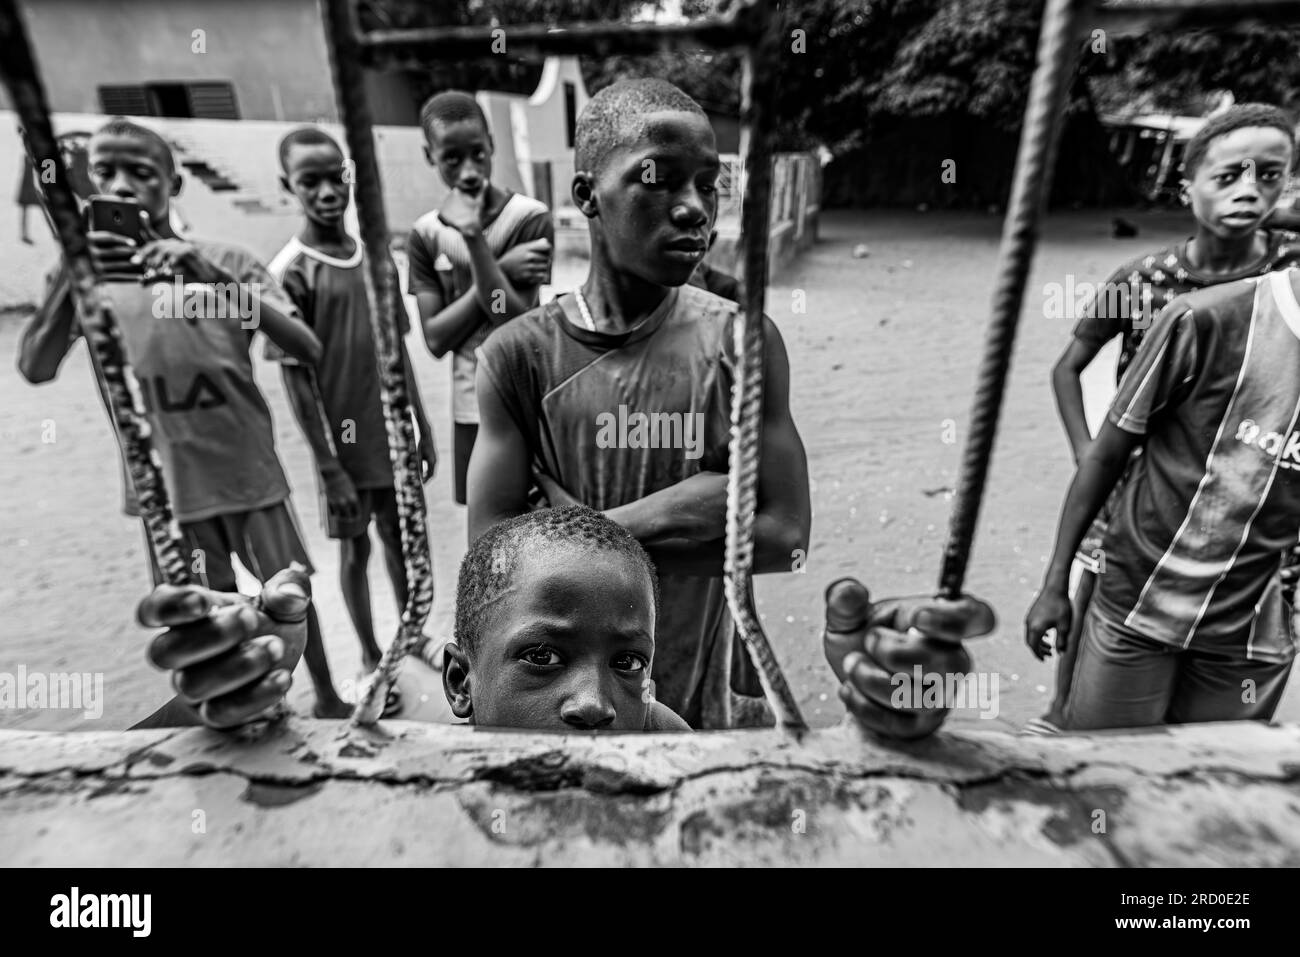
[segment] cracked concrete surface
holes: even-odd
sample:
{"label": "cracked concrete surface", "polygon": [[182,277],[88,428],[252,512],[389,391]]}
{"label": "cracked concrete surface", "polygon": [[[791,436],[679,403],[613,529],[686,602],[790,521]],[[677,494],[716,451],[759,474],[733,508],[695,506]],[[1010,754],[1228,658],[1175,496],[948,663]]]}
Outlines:
{"label": "cracked concrete surface", "polygon": [[913,745],[885,745],[852,727],[817,730],[798,743],[775,731],[646,736],[550,736],[401,722],[351,734],[341,722],[292,720],[252,743],[202,729],[84,734],[0,732],[0,860],[9,865],[733,865],[738,864],[1063,866],[1300,865],[1300,727],[1239,723],[1168,728],[1157,732],[1040,738],[993,732],[953,731]]}

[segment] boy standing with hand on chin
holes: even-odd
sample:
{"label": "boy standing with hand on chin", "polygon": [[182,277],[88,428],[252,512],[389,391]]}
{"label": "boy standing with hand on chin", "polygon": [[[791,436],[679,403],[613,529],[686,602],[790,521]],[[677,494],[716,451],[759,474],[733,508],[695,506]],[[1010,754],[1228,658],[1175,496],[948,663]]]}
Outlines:
{"label": "boy standing with hand on chin", "polygon": [[480,420],[475,393],[476,350],[493,330],[536,305],[540,285],[549,281],[554,228],[548,207],[531,198],[504,190],[491,182],[493,143],[483,112],[470,93],[448,91],[429,98],[421,112],[421,124],[426,137],[425,156],[451,191],[441,207],[416,220],[408,241],[409,271],[408,292],[416,298],[425,341],[436,358],[452,353],[453,481],[456,503],[466,504],[466,475]]}

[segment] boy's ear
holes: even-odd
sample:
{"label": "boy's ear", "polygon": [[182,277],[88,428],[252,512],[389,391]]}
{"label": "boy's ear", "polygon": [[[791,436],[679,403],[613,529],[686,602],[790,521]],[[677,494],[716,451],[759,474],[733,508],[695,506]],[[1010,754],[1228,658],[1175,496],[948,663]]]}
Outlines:
{"label": "boy's ear", "polygon": [[594,218],[597,214],[598,210],[594,187],[595,183],[592,174],[582,171],[575,173],[571,189],[571,194],[576,207],[588,218]]}
{"label": "boy's ear", "polygon": [[179,171],[174,171],[172,175],[171,186],[171,196],[176,197],[180,195],[184,185],[184,179],[182,175]]}
{"label": "boy's ear", "polygon": [[279,182],[283,190],[288,193],[292,193],[293,191],[287,175],[282,173],[279,178]]}
{"label": "boy's ear", "polygon": [[453,713],[460,719],[471,719],[473,715],[470,669],[467,654],[454,642],[448,642],[444,648],[444,658],[443,679],[444,693]]}
{"label": "boy's ear", "polygon": [[432,154],[429,144],[426,142],[422,148],[427,164],[430,166],[436,167],[436,162]]}
{"label": "boy's ear", "polygon": [[1191,183],[1187,178],[1180,179],[1178,196],[1180,201],[1183,206],[1190,206],[1190,193],[1189,191]]}

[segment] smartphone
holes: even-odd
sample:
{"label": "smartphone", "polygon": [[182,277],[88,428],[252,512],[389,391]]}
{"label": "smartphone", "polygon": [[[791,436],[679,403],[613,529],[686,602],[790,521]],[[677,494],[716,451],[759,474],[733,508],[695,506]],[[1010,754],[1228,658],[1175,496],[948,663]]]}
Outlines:
{"label": "smartphone", "polygon": [[104,195],[92,195],[89,200],[90,216],[90,230],[110,232],[133,240],[138,244],[144,244],[141,222],[141,205],[134,200],[125,199]]}

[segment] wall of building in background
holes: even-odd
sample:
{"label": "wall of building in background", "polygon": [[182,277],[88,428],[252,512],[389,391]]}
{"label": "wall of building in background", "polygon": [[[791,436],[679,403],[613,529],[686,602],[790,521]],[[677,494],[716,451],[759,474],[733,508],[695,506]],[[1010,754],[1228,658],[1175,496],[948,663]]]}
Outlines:
{"label": "wall of building in background", "polygon": [[[118,87],[119,103],[142,95],[145,101],[184,102],[187,85],[198,84],[199,116],[264,120],[335,122],[337,115],[326,50],[316,0],[22,0],[21,4],[37,54],[50,106],[57,112],[104,113],[101,87]],[[367,80],[375,123],[406,124],[416,121],[416,108],[402,75],[371,73]],[[236,117],[225,115],[225,97],[217,96],[223,86],[232,90]],[[201,112],[215,100],[216,113]],[[125,108],[114,112],[140,113],[146,110]],[[0,106],[9,106],[0,90]]]}

